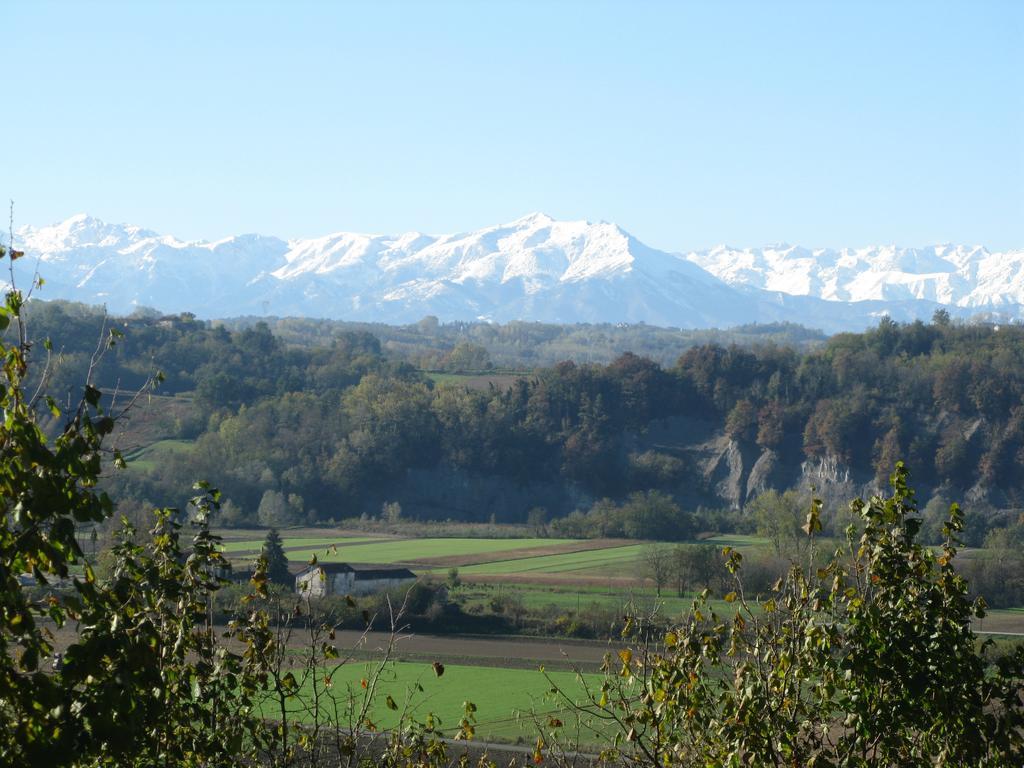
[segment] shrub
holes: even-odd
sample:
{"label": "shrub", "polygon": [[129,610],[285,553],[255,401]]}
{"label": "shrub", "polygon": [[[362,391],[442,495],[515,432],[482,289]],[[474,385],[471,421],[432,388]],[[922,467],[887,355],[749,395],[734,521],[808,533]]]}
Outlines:
{"label": "shrub", "polygon": [[[810,766],[1004,766],[1024,764],[1024,646],[993,661],[970,627],[972,618],[984,616],[984,603],[970,601],[966,582],[953,566],[965,517],[955,504],[949,511],[940,554],[917,543],[920,521],[902,462],[891,477],[893,494],[851,504],[862,524],[847,531],[847,542],[820,568],[803,569],[795,564],[761,600],[750,599],[742,574],[740,553],[726,549],[727,565],[736,578],[735,590],[725,597],[736,606],[730,615],[716,615],[703,594],[683,623],[653,641],[651,624],[634,618],[623,632],[635,642],[607,661],[608,676],[584,712],[622,728],[600,757],[620,765],[701,766],[707,765]],[[815,499],[805,522],[807,534],[821,531],[821,503]]]}

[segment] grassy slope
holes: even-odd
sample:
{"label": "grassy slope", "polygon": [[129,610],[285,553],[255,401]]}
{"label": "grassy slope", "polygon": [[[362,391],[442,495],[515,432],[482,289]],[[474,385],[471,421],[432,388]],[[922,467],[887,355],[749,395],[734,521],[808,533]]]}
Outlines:
{"label": "grassy slope", "polygon": [[176,453],[186,453],[192,450],[195,441],[176,439],[162,439],[124,455],[130,470],[150,471],[155,469],[163,457]]}

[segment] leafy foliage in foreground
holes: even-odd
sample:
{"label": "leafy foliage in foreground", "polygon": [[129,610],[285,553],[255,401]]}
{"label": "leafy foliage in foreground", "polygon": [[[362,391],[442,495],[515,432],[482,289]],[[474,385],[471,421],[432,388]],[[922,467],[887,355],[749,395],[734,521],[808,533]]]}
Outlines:
{"label": "leafy foliage in foreground", "polygon": [[[916,542],[920,522],[902,462],[891,477],[893,495],[851,504],[862,524],[822,568],[809,573],[796,565],[759,604],[748,602],[743,593],[739,553],[725,549],[738,588],[725,599],[738,605],[733,616],[716,616],[703,598],[695,603],[687,621],[655,642],[642,622],[629,630],[642,643],[619,653],[588,714],[617,726],[618,734],[603,756],[608,761],[639,765],[723,766],[1003,766],[1024,764],[1024,648],[993,666],[978,647],[970,619],[984,614],[984,603],[969,601],[965,580],[952,568],[964,516],[955,504],[950,511],[940,554]],[[820,530],[820,507],[814,504],[806,522],[809,535]]]}
{"label": "leafy foliage in foreground", "polygon": [[[112,514],[112,501],[96,488],[102,464],[102,438],[111,432],[116,419],[101,408],[101,392],[88,381],[80,403],[51,441],[38,425],[41,407],[52,420],[63,418],[57,402],[44,396],[28,397],[25,387],[30,349],[21,315],[23,294],[12,288],[0,310],[0,327],[17,332],[17,343],[0,346],[2,365],[0,444],[0,766],[151,766],[310,765],[329,745],[332,765],[355,765],[372,753],[383,766],[444,763],[447,746],[429,727],[403,716],[398,729],[378,735],[370,717],[377,677],[368,675],[363,694],[331,693],[333,670],[346,662],[332,642],[330,624],[309,620],[300,625],[308,632],[307,652],[296,657],[287,653],[293,618],[303,616],[302,606],[274,603],[267,589],[267,561],[262,557],[254,575],[251,605],[229,625],[227,644],[215,632],[210,617],[212,595],[225,583],[221,576],[227,565],[207,524],[219,495],[201,483],[190,507],[194,534],[186,546],[181,542],[182,512],[160,509],[145,544],[125,521],[113,553],[109,577],[100,581],[85,560],[76,536],[76,524],[101,522]],[[63,654],[56,654],[52,627],[73,635]],[[296,729],[293,719],[312,705],[312,725]],[[297,693],[311,678],[315,702],[299,702]],[[22,583],[25,578],[52,588],[44,591]],[[462,721],[471,729],[471,712]]]}

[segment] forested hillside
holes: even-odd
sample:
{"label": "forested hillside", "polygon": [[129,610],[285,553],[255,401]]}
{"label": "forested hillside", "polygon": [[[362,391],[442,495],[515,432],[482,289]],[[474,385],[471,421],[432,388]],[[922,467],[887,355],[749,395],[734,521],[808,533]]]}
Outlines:
{"label": "forested hillside", "polygon": [[[125,508],[177,497],[197,477],[211,478],[227,497],[225,522],[282,524],[379,515],[384,502],[398,502],[405,517],[522,521],[530,514],[555,517],[590,508],[604,497],[648,511],[665,501],[689,514],[700,507],[740,509],[765,489],[814,485],[821,491],[839,485],[841,494],[880,482],[898,458],[907,460],[922,499],[965,497],[990,522],[1016,517],[999,511],[1024,505],[1020,467],[1024,459],[1024,328],[954,324],[940,312],[933,322],[899,325],[885,319],[869,333],[836,335],[811,350],[771,344],[690,346],[666,366],[627,352],[605,365],[567,362],[488,380],[426,374],[367,330],[323,333],[315,345],[276,335],[262,322],[235,331],[182,317],[106,320],[95,310],[72,304],[35,303],[28,324],[33,339],[53,338],[56,346],[47,387],[59,400],[82,379],[105,325],[125,334],[97,367],[97,381],[105,388],[132,389],[156,369],[166,374],[161,390],[183,406],[161,436],[178,441],[172,447],[105,479]],[[438,345],[431,369],[488,368],[492,354],[482,331],[476,345],[464,341]],[[508,326],[495,331],[497,352],[509,338]],[[433,325],[435,338],[454,333]],[[134,418],[146,419],[145,402]]]}

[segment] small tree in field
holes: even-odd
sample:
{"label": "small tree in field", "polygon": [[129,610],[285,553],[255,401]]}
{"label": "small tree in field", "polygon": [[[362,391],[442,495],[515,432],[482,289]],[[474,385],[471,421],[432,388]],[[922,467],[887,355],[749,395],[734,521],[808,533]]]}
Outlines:
{"label": "small tree in field", "polygon": [[673,575],[675,576],[678,596],[683,596],[688,585],[692,588],[698,586],[705,588],[709,587],[721,571],[724,575],[724,571],[716,546],[704,544],[679,544],[673,549]]}
{"label": "small tree in field", "polygon": [[458,568],[454,566],[447,571],[446,583],[449,589],[455,589],[459,587],[461,583],[461,581]]}
{"label": "small tree in field", "polygon": [[266,537],[262,549],[262,555],[266,562],[266,571],[268,579],[275,584],[290,586],[295,582],[288,568],[288,562],[280,535],[276,528],[271,528]]}
{"label": "small tree in field", "polygon": [[642,561],[643,575],[654,582],[657,596],[660,596],[662,588],[669,583],[673,569],[674,559],[672,550],[668,545],[654,544],[643,549]]}

